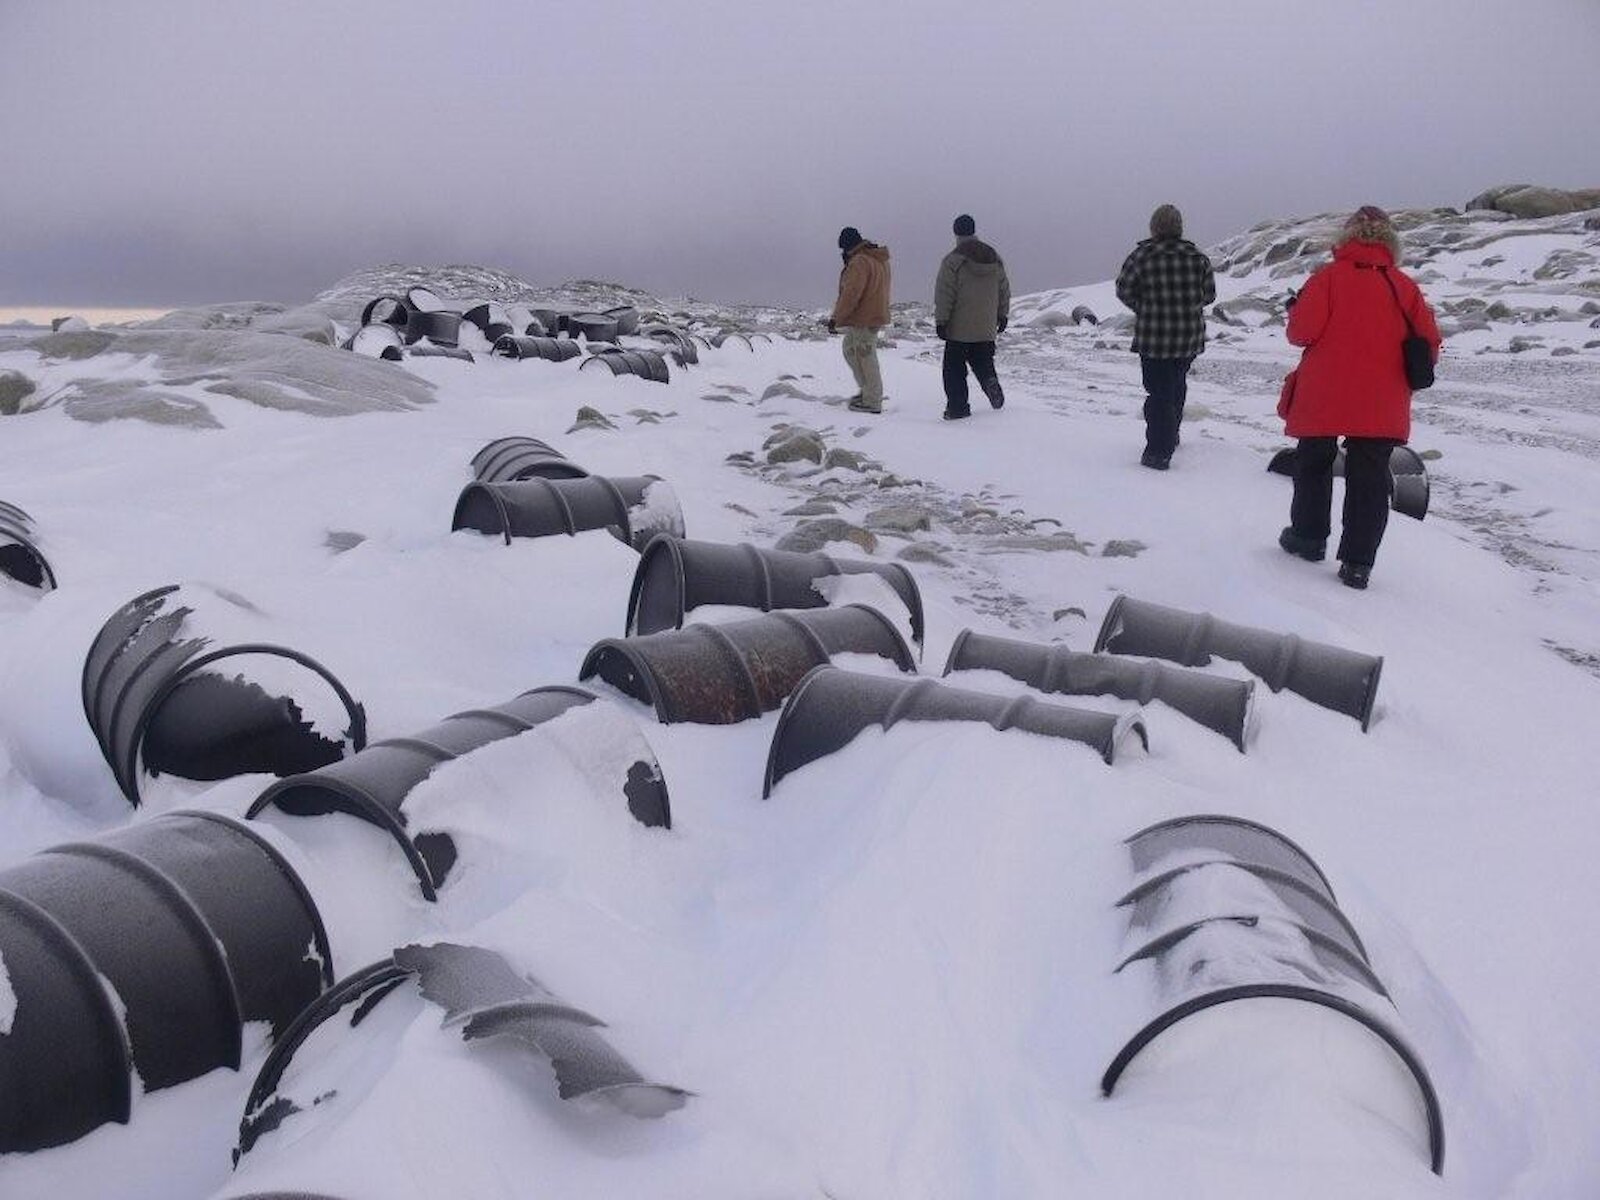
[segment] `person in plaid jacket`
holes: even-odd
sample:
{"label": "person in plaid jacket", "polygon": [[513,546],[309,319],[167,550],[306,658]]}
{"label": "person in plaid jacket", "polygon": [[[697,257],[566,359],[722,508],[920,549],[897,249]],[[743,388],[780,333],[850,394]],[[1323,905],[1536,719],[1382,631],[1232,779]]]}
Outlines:
{"label": "person in plaid jacket", "polygon": [[1190,368],[1206,342],[1204,309],[1216,299],[1213,267],[1208,257],[1183,237],[1182,215],[1176,207],[1166,203],[1155,210],[1150,219],[1150,237],[1138,243],[1121,268],[1116,283],[1117,298],[1136,314],[1135,332],[1131,349],[1140,356],[1142,379],[1147,395],[1144,409],[1147,442],[1140,464],[1165,471],[1177,446]]}

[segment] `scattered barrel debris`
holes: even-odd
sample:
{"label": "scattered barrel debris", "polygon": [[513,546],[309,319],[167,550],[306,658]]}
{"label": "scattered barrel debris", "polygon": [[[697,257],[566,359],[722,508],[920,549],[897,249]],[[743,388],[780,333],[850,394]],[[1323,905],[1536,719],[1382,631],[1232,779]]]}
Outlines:
{"label": "scattered barrel debris", "polygon": [[[86,655],[81,684],[84,712],[125,798],[138,806],[143,772],[209,781],[257,772],[289,775],[325,765],[365,746],[365,713],[338,678],[310,656],[281,645],[251,641],[219,645],[206,633],[206,611],[214,608],[231,621],[262,621],[262,614],[238,596],[197,585],[169,585],[141,595],[111,615]],[[350,724],[339,734],[319,731],[305,715],[308,699],[302,685],[319,683],[335,694]],[[294,678],[294,692],[277,691],[249,676],[287,676]],[[218,666],[231,659],[232,675]]]}
{"label": "scattered barrel debris", "polygon": [[1365,947],[1339,908],[1320,869],[1301,848],[1265,825],[1226,816],[1204,815],[1163,821],[1126,840],[1133,871],[1142,877],[1117,905],[1127,909],[1131,949],[1113,972],[1143,983],[1148,997],[1143,1007],[1157,1009],[1115,1054],[1101,1081],[1103,1094],[1111,1096],[1127,1067],[1150,1043],[1187,1018],[1222,1004],[1261,999],[1289,999],[1319,1005],[1347,1016],[1373,1034],[1394,1053],[1415,1083],[1432,1170],[1442,1174],[1445,1136],[1439,1098],[1421,1060],[1397,1029],[1393,1001],[1369,964]]}
{"label": "scattered barrel debris", "polygon": [[1169,667],[1153,662],[1135,662],[1109,655],[1075,652],[1062,645],[1046,645],[976,633],[970,629],[962,631],[953,643],[944,673],[984,669],[999,671],[1040,691],[1065,695],[1108,695],[1146,705],[1158,699],[1190,719],[1228,738],[1242,752],[1245,748],[1245,736],[1254,693],[1254,681],[1232,679],[1192,669]]}
{"label": "scattered barrel debris", "polygon": [[502,482],[468,484],[460,494],[452,521],[452,530],[468,529],[489,534],[500,534],[508,546],[514,538],[533,538],[603,529],[640,551],[659,533],[684,534],[683,517],[674,491],[657,476],[609,477],[591,475],[578,478],[531,478]]}
{"label": "scattered barrel debris", "polygon": [[[251,819],[271,808],[293,815],[309,817],[337,812],[352,815],[388,833],[401,848],[427,900],[434,900],[458,858],[458,845],[449,828],[414,828],[404,806],[412,790],[441,766],[490,743],[533,731],[566,745],[559,718],[578,707],[607,723],[603,742],[618,783],[618,797],[641,825],[670,828],[670,806],[665,779],[650,747],[629,717],[584,689],[561,685],[536,688],[500,705],[458,713],[415,735],[375,742],[357,754],[316,771],[280,780],[261,794],[248,809]],[[588,736],[594,737],[593,723],[583,726]]]}
{"label": "scattered barrel debris", "polygon": [[445,1010],[444,1027],[459,1029],[462,1041],[501,1037],[550,1062],[560,1097],[569,1100],[593,1099],[633,1118],[656,1119],[684,1106],[693,1093],[646,1079],[600,1035],[605,1023],[564,1001],[497,952],[475,946],[442,942],[429,945],[408,945],[342,981],[307,1008],[269,1055],[253,1085],[241,1124],[236,1160],[252,1151],[261,1138],[298,1115],[324,1111],[343,1102],[336,1082],[313,1069],[286,1078],[297,1056],[341,1011],[355,1009],[348,1023],[328,1029],[332,1038],[359,1025],[373,1009],[411,982],[423,998]]}
{"label": "scattered barrel debris", "polygon": [[175,812],[88,841],[58,846],[0,872],[0,956],[15,1003],[0,1040],[0,1152],[35,1150],[67,1143],[108,1122],[127,1123],[139,1091],[170,1087],[222,1067],[239,1068],[244,1023],[263,1022],[280,1036],[334,979],[328,939],[315,904],[293,869],[258,833],[232,818],[209,812]]}
{"label": "scattered barrel debris", "polygon": [[1159,658],[1191,667],[1208,665],[1213,656],[1239,662],[1276,692],[1287,689],[1319,705],[1358,719],[1364,731],[1368,728],[1384,659],[1291,635],[1280,634],[1218,620],[1210,615],[1192,613],[1119,595],[1110,606],[1094,644],[1094,650]]}
{"label": "scattered barrel debris", "polygon": [[768,613],[760,617],[717,624],[695,624],[679,630],[601,641],[588,652],[580,670],[581,680],[597,676],[619,690],[653,707],[662,723],[732,724],[778,709],[807,673],[839,653],[871,654],[890,660],[903,672],[916,672],[915,662],[900,633],[888,619],[870,606],[857,604],[810,611]]}
{"label": "scattered barrel debris", "polygon": [[693,541],[661,534],[645,548],[631,586],[626,627],[628,634],[648,634],[682,627],[687,614],[702,605],[736,606],[764,611],[819,608],[830,604],[819,582],[846,575],[877,575],[905,603],[913,642],[921,649],[925,628],[922,598],[914,578],[905,565],[835,557],[823,552],[809,553],[763,549],[748,545]]}
{"label": "scattered barrel debris", "polygon": [[56,577],[50,564],[38,545],[33,520],[26,511],[11,503],[0,501],[0,573],[25,586],[43,591],[53,590],[57,586]]}
{"label": "scattered barrel debris", "polygon": [[1141,714],[1115,715],[1042,702],[1027,696],[1012,697],[960,689],[926,678],[906,680],[818,666],[795,687],[783,709],[769,751],[763,793],[767,797],[779,781],[794,770],[842,749],[869,727],[891,728],[902,721],[965,721],[986,723],[997,731],[1018,730],[1090,745],[1109,766],[1124,738],[1133,733],[1148,750],[1148,738]]}

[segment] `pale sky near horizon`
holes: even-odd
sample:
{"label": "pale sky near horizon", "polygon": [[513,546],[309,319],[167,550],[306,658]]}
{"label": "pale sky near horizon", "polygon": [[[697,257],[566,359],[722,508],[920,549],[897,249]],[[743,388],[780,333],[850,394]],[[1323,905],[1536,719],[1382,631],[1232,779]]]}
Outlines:
{"label": "pale sky near horizon", "polygon": [[1179,203],[1193,239],[1206,245],[1265,219],[1376,203],[1397,207],[1464,204],[1476,191],[1505,181],[1600,187],[1600,0],[1209,0],[875,3],[871,0],[606,0],[598,4],[396,0],[144,0],[0,0],[0,306],[156,306],[229,300],[305,300],[355,269],[386,262],[490,264],[541,284],[579,277],[614,279],[669,295],[819,305],[832,298],[842,224],[891,246],[898,299],[924,298],[956,214],[968,210],[1005,257],[1019,293],[1111,275],[1159,202]]}

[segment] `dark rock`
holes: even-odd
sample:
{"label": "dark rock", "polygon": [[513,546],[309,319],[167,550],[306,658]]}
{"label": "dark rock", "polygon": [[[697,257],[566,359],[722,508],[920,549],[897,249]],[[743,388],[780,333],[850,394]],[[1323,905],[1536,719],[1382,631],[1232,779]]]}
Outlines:
{"label": "dark rock", "polygon": [[783,511],[782,515],[811,517],[829,515],[837,512],[837,506],[824,500],[812,500]]}
{"label": "dark rock", "polygon": [[1086,619],[1087,615],[1084,609],[1075,606],[1053,610],[1052,620],[1059,621],[1068,616],[1074,616],[1080,619]]}
{"label": "dark rock", "polygon": [[567,430],[568,434],[585,429],[600,429],[613,430],[617,428],[604,414],[590,406],[582,406],[577,411],[574,424]]}
{"label": "dark rock", "polygon": [[877,548],[877,538],[870,532],[838,517],[827,517],[803,522],[777,541],[775,548],[780,550],[804,552],[816,552],[832,542],[851,542],[870,554]]}
{"label": "dark rock", "polygon": [[1102,547],[1101,557],[1136,557],[1148,548],[1146,544],[1136,539],[1111,539]]}
{"label": "dark rock", "polygon": [[1473,198],[1467,205],[1468,210],[1494,210],[1520,218],[1536,218],[1562,215],[1600,207],[1600,189],[1586,189],[1571,191],[1524,184],[1512,184],[1492,188]]}
{"label": "dark rock", "polygon": [[767,462],[774,464],[807,460],[818,464],[822,462],[826,450],[820,438],[811,433],[794,433],[771,445],[766,454]]}
{"label": "dark rock", "polygon": [[36,391],[36,386],[30,378],[19,372],[11,370],[0,371],[0,415],[15,415],[21,410],[22,402]]}
{"label": "dark rock", "polygon": [[34,340],[27,347],[48,358],[80,360],[97,356],[117,341],[117,335],[108,332],[91,330],[83,332],[57,332]]}
{"label": "dark rock", "polygon": [[1263,259],[1263,266],[1271,266],[1294,257],[1299,251],[1304,240],[1303,238],[1292,238],[1277,243],[1268,249]]}
{"label": "dark rock", "polygon": [[869,529],[901,533],[910,533],[932,529],[932,515],[928,509],[921,506],[905,504],[888,506],[872,510],[866,516],[864,522]]}
{"label": "dark rock", "polygon": [[1071,310],[1070,318],[1073,325],[1088,324],[1092,326],[1098,326],[1100,322],[1096,314],[1087,305],[1078,305]]}
{"label": "dark rock", "polygon": [[357,532],[345,530],[329,530],[326,536],[324,546],[335,553],[346,552],[356,547],[366,540],[366,536]]}
{"label": "dark rock", "polygon": [[826,469],[841,468],[861,472],[867,460],[867,455],[861,452],[838,448],[828,449],[822,464]]}
{"label": "dark rock", "polygon": [[913,542],[901,548],[896,554],[896,558],[909,562],[943,566],[949,566],[953,563],[932,544]]}

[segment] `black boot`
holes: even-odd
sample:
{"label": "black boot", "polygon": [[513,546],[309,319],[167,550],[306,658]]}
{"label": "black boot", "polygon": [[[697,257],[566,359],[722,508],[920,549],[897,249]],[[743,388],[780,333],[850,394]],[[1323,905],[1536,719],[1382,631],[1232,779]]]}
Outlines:
{"label": "black boot", "polygon": [[1349,587],[1359,590],[1365,590],[1368,586],[1372,566],[1346,562],[1341,564],[1338,573],[1339,580]]}
{"label": "black boot", "polygon": [[1325,539],[1317,539],[1298,534],[1291,526],[1283,529],[1279,536],[1278,543],[1282,549],[1291,554],[1311,562],[1321,562],[1325,557]]}

